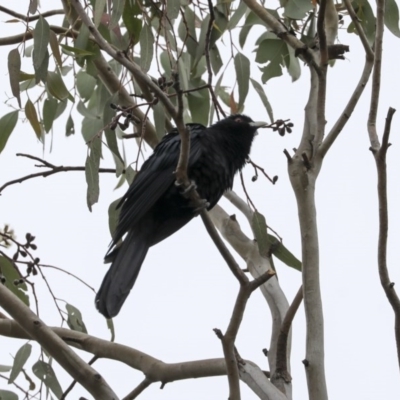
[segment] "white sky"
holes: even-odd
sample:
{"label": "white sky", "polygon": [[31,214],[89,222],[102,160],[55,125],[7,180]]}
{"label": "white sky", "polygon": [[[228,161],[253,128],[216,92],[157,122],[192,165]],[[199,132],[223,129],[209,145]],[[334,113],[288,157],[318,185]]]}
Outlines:
{"label": "white sky", "polygon": [[[374,400],[400,398],[400,389],[393,325],[394,317],[379,282],[376,259],[377,237],[377,204],[375,163],[370,153],[366,128],[370,91],[368,86],[358,107],[325,161],[317,185],[317,200],[321,255],[321,279],[325,325],[327,382],[330,398]],[[212,329],[226,330],[238,289],[238,285],[197,218],[175,235],[151,249],[144,263],[139,279],[119,315],[115,319],[116,341],[138,349],[166,362],[222,357],[222,348]],[[35,235],[40,261],[72,271],[97,289],[107,269],[102,260],[110,240],[107,209],[110,202],[123,194],[127,186],[115,192],[116,179],[110,174],[102,174],[100,200],[89,214],[86,204],[86,184],[83,172],[70,172],[28,181],[5,189],[0,198],[0,224],[10,223],[21,240],[28,231]],[[291,118],[295,125],[293,133],[282,138],[271,131],[260,133],[253,146],[252,159],[271,175],[280,175],[275,187],[260,176],[257,182],[251,183],[252,168],[246,167],[247,187],[256,206],[266,217],[269,224],[283,237],[285,245],[300,257],[300,243],[296,204],[286,171],[286,159],[282,152],[284,148],[290,150],[298,145],[302,131],[303,111],[308,93],[308,73],[304,67],[302,77],[293,85],[288,75],[268,82],[265,88],[276,118]],[[85,165],[86,150],[77,118],[75,136],[65,138],[66,114],[54,124],[52,153],[48,141],[44,152],[29,124],[20,120],[0,158],[0,185],[9,180],[35,172],[33,161],[15,157],[16,152],[32,154],[59,165]],[[351,45],[346,61],[337,62],[329,71],[327,110],[327,131],[334,124],[358,80],[363,64],[363,54],[358,38],[340,35],[341,42]],[[254,361],[263,369],[269,369],[261,350],[269,345],[271,322],[269,309],[258,291],[250,299],[236,344],[242,357]],[[388,259],[391,281],[400,282],[398,238],[400,234],[400,196],[399,175],[400,166],[399,115],[395,113],[388,162],[390,229]],[[49,270],[45,273],[56,295],[79,308],[89,333],[106,339],[110,336],[104,319],[94,308],[92,292],[66,275]],[[161,392],[155,383],[141,395],[140,399],[219,399],[228,397],[227,377],[171,382]],[[399,41],[386,31],[381,100],[377,122],[381,133],[388,106],[399,109],[398,56]],[[294,399],[307,399],[305,373],[301,361],[305,356],[305,310],[301,307],[294,321],[292,359]],[[123,397],[143,379],[143,374],[116,362],[100,360],[93,365],[105,378],[119,396]],[[40,298],[40,315],[48,325],[59,325],[60,319],[43,282],[37,277],[35,282]],[[280,282],[290,302],[301,283],[301,274],[277,262]],[[15,46],[1,47],[0,75],[4,82],[0,107],[0,116],[11,110],[3,103],[11,94],[6,63],[7,54]],[[0,338],[0,364],[12,364],[12,357],[24,341]],[[247,99],[245,112],[256,121],[268,118],[256,94],[252,92]],[[21,24],[6,24],[7,15],[0,14],[0,37],[23,32]],[[254,35],[244,49],[252,63],[253,77],[258,78],[258,67],[253,60]],[[58,377],[64,390],[69,385],[71,378],[60,372]],[[80,387],[67,398],[90,397]],[[244,383],[241,392],[244,400],[255,398]],[[224,199],[220,204],[239,217],[239,213]],[[49,10],[56,2],[42,0],[42,11]],[[22,61],[25,72],[34,70],[30,59]],[[29,2],[14,3],[23,14]],[[35,345],[30,364],[37,360],[39,347]],[[134,141],[125,143],[133,156],[135,149]],[[250,235],[250,229],[240,215],[242,228]],[[108,155],[101,166],[114,166]],[[7,388],[6,382],[0,379],[0,388]],[[234,77],[223,82],[232,86]],[[92,355],[80,353],[87,361]],[[27,102],[24,92],[21,103]],[[235,188],[241,194],[240,184]]]}

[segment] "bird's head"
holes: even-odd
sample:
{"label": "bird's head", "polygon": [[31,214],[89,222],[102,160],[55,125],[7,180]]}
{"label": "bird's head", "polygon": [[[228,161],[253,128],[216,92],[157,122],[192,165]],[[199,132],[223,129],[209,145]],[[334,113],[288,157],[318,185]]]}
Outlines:
{"label": "bird's head", "polygon": [[231,129],[235,131],[241,131],[255,135],[258,128],[266,127],[268,124],[267,122],[259,121],[254,121],[249,117],[245,115],[239,114],[234,114],[216,123],[216,126],[222,127],[226,129]]}

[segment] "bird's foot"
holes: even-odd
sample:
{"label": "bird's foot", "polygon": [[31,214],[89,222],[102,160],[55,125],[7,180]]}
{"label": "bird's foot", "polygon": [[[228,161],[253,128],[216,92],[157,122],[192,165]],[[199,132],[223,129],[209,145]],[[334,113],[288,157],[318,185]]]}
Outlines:
{"label": "bird's foot", "polygon": [[196,203],[196,204],[193,211],[197,217],[203,210],[207,210],[209,208],[210,204],[206,199],[199,199]]}
{"label": "bird's foot", "polygon": [[[197,189],[197,187],[196,183],[192,180],[191,180],[189,185],[179,192],[185,197],[193,190]],[[184,186],[182,185],[184,184],[177,182],[179,181],[175,181],[175,185],[178,187]]]}

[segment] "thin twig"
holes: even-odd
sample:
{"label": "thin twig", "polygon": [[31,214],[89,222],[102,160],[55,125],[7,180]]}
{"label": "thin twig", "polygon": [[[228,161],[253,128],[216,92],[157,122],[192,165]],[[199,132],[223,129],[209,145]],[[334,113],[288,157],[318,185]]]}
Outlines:
{"label": "thin twig", "polygon": [[[36,165],[36,167],[47,167],[51,169],[49,170],[32,174],[10,181],[4,184],[0,188],[0,194],[7,187],[19,183],[21,183],[27,180],[39,177],[47,177],[54,174],[61,172],[78,171],[85,171],[85,166],[56,166],[44,160],[34,156],[26,154],[18,153],[17,156],[26,157],[40,162],[44,165]],[[111,168],[99,168],[99,173],[116,173],[116,170]]]}
{"label": "thin twig", "polygon": [[375,50],[374,66],[372,76],[372,85],[369,116],[367,125],[371,147],[373,151],[377,151],[380,146],[379,140],[376,128],[376,121],[380,95],[381,75],[383,42],[385,7],[385,0],[377,0],[377,8],[375,40],[374,46]]}
{"label": "thin twig", "polygon": [[141,383],[126,396],[121,400],[132,400],[137,398],[145,389],[151,385],[152,381],[146,378],[141,382]]}
{"label": "thin twig", "polygon": [[290,329],[295,315],[300,305],[303,298],[303,290],[302,286],[301,286],[292,302],[287,311],[281,326],[280,331],[278,338],[276,353],[276,369],[274,375],[270,380],[280,389],[284,387],[279,381],[283,379],[285,383],[291,383],[291,377],[287,365],[287,345]]}
{"label": "thin twig", "polygon": [[42,13],[40,13],[40,15],[31,16],[27,16],[16,12],[16,11],[12,10],[0,5],[0,11],[22,20],[26,22],[29,22],[37,20],[41,17],[45,18],[57,15],[64,15],[65,13],[63,9],[60,9],[52,10]]}
{"label": "thin twig", "polygon": [[384,132],[382,140],[382,145],[378,151],[373,153],[375,158],[378,176],[378,191],[379,213],[379,227],[378,250],[378,268],[381,285],[395,314],[395,335],[399,367],[400,365],[400,300],[394,287],[394,283],[390,280],[387,264],[387,254],[388,226],[389,222],[388,215],[387,182],[387,173],[386,156],[389,145],[389,138],[392,118],[395,111],[393,108],[389,108],[387,115]]}

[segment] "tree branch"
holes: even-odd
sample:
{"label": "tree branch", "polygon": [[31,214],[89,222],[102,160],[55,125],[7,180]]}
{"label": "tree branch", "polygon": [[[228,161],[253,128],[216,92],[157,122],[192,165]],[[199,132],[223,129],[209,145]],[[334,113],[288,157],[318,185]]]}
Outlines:
{"label": "tree branch", "polygon": [[372,87],[371,94],[370,109],[367,126],[372,150],[375,151],[379,151],[380,145],[376,127],[377,114],[379,102],[381,78],[382,54],[382,50],[384,27],[385,0],[377,0],[375,43],[374,44],[375,52],[374,65],[372,79]]}
{"label": "tree branch", "polygon": [[31,16],[18,13],[16,11],[12,10],[0,5],[0,12],[3,12],[14,17],[22,20],[26,22],[30,22],[36,20],[37,20],[41,17],[45,18],[50,17],[56,15],[64,15],[64,10],[62,9],[51,10],[40,14],[40,15]]}
{"label": "tree branch", "polygon": [[137,398],[146,388],[150,386],[152,382],[149,379],[145,378],[141,383],[126,396],[121,400],[132,400]]}
{"label": "tree branch", "polygon": [[[56,166],[44,160],[34,156],[26,154],[18,153],[17,152],[16,156],[26,157],[40,162],[44,165],[37,165],[37,167],[47,167],[51,169],[49,170],[32,174],[10,181],[4,184],[0,188],[0,194],[7,187],[19,183],[21,183],[27,180],[39,177],[47,177],[54,174],[61,172],[78,171],[85,171],[85,166]],[[116,169],[106,168],[99,168],[99,173],[116,173]]]}
{"label": "tree branch", "polygon": [[378,151],[373,153],[375,158],[378,178],[378,191],[379,213],[379,227],[378,250],[378,268],[381,285],[395,314],[395,335],[399,367],[400,365],[400,300],[394,287],[394,283],[390,280],[387,264],[387,252],[388,230],[389,221],[388,214],[387,183],[387,171],[386,156],[389,145],[389,138],[392,118],[395,111],[393,108],[389,108],[387,115],[384,132],[382,140],[382,145]]}
{"label": "tree branch", "polygon": [[[226,375],[226,366],[224,358],[208,359],[188,362],[174,363],[166,363],[140,351],[127,346],[105,340],[80,332],[58,327],[52,327],[51,330],[59,337],[70,346],[89,352],[98,357],[108,359],[119,361],[127,365],[136,370],[143,372],[147,379],[153,382],[161,382],[166,383],[178,380],[200,378]],[[28,333],[21,328],[16,321],[7,318],[0,313],[0,335],[8,337],[23,339],[31,339]],[[257,394],[259,389],[263,393],[274,393],[279,397],[271,397],[271,400],[280,399],[278,390],[264,377],[263,386],[265,389],[248,384]],[[254,370],[259,371],[258,367],[250,361],[244,360],[247,366],[252,366]],[[247,383],[255,380],[247,374],[253,371],[249,371],[246,375]]]}
{"label": "tree branch", "polygon": [[18,298],[10,291],[4,285],[0,284],[0,304],[3,309],[9,313],[26,333],[40,344],[61,366],[67,372],[85,388],[95,399],[104,400],[118,399],[118,397],[112,390],[98,372],[88,365],[74,352],[48,327]]}

